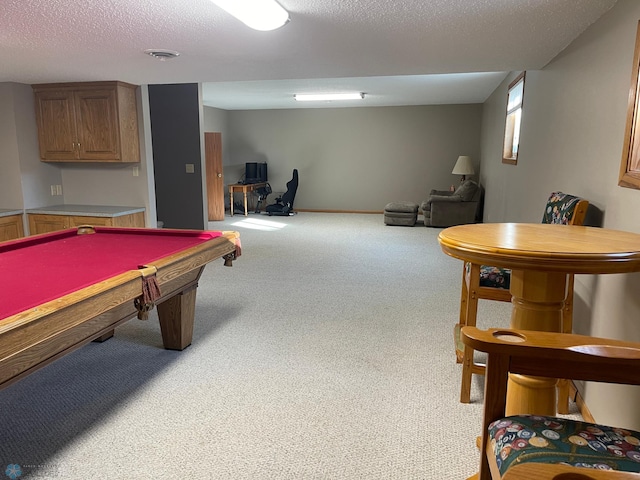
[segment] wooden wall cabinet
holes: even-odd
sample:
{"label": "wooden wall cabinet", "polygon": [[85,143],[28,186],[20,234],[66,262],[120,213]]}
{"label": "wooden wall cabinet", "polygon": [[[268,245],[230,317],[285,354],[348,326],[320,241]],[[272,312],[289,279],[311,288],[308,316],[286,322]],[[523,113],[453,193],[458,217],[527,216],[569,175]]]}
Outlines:
{"label": "wooden wall cabinet", "polygon": [[91,216],[44,214],[28,214],[29,232],[32,235],[52,232],[64,229],[71,228],[86,224],[94,226],[133,227],[145,227],[144,211],[135,213],[111,217],[99,217]]}
{"label": "wooden wall cabinet", "polygon": [[11,215],[3,217],[0,217],[0,242],[17,239],[24,236],[23,219],[22,213],[17,215]]}
{"label": "wooden wall cabinet", "polygon": [[34,85],[35,107],[41,160],[48,162],[113,162],[134,163],[140,161],[140,156],[136,94],[136,86],[120,82],[96,82]]}

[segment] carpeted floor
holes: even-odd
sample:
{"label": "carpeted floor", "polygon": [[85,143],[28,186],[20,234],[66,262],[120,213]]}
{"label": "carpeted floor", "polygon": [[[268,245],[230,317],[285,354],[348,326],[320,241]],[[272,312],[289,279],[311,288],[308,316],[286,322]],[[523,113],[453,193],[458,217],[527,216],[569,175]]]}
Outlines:
{"label": "carpeted floor", "polygon": [[[471,405],[458,403],[460,369],[453,352],[452,329],[458,314],[461,262],[443,255],[436,241],[439,229],[384,226],[381,215],[301,213],[292,217],[238,216],[209,224],[212,229],[241,231],[243,254],[230,269],[218,261],[207,266],[199,286],[193,345],[182,352],[164,351],[155,313],[145,322],[134,319],[118,329],[114,338],[104,343],[92,343],[0,392],[0,471],[10,464],[20,464],[22,478],[111,479],[462,479],[474,473],[480,456],[475,447],[481,416],[481,378],[474,378]],[[507,326],[511,305],[498,302],[481,302],[479,326]]]}

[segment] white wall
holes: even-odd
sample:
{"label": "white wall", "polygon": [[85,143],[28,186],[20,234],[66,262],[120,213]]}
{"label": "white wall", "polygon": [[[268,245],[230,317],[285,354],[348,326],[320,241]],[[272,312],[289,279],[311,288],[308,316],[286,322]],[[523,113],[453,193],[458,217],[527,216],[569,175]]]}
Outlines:
{"label": "white wall", "polygon": [[[590,214],[588,218],[599,219],[603,227],[640,233],[640,190],[619,187],[617,183],[622,150],[636,30],[640,16],[640,3],[633,0],[622,0],[541,71],[527,71],[519,158],[517,166],[501,164],[501,155],[507,87],[518,71],[509,76],[485,104],[482,129],[482,158],[481,177],[486,188],[485,221],[540,222],[544,203],[549,193],[557,189],[583,197],[598,209],[601,216]],[[581,333],[640,342],[640,274],[585,276],[576,277],[574,331]],[[582,387],[587,404],[597,421],[640,429],[640,388],[589,384]]]}
{"label": "white wall", "polygon": [[[299,170],[300,182],[295,203],[298,209],[362,211],[382,211],[387,202],[405,200],[419,203],[426,198],[431,188],[446,189],[452,184],[458,184],[461,177],[452,175],[451,171],[459,155],[469,155],[478,163],[480,148],[480,127],[482,115],[482,104],[404,107],[377,107],[244,111],[229,111],[230,151],[231,157],[228,165],[241,176],[244,163],[250,161],[267,161],[269,181],[274,191],[283,191],[295,167]],[[238,180],[227,175],[227,182]]]}
{"label": "white wall", "polygon": [[31,86],[22,84],[12,84],[13,98],[15,106],[15,115],[16,135],[18,147],[18,158],[21,177],[24,205],[25,209],[62,203],[62,196],[51,196],[51,185],[62,185],[61,171],[57,165],[47,164],[40,161],[35,114],[34,96]]}
{"label": "white wall", "polygon": [[42,163],[39,156],[33,92],[31,86],[17,83],[0,83],[0,209],[26,209],[38,206],[45,206],[63,202],[61,196],[51,196],[51,185],[63,184],[59,167]]}

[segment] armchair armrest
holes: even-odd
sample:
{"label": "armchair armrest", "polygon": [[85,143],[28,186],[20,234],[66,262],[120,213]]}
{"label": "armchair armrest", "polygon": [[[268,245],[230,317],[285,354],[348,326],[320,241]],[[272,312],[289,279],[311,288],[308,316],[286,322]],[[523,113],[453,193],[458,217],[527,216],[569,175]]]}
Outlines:
{"label": "armchair armrest", "polygon": [[463,200],[461,196],[457,195],[449,194],[451,195],[430,195],[429,199],[427,201],[428,203],[441,202],[462,202]]}
{"label": "armchair armrest", "polygon": [[440,190],[432,189],[429,194],[430,196],[434,195],[445,196],[449,196],[453,195],[454,192],[452,192],[448,190]]}

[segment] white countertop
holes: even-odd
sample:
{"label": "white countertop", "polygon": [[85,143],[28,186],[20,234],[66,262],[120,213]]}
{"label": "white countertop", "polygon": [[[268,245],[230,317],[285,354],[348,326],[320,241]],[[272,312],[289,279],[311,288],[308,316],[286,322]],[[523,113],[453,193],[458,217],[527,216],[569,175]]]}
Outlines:
{"label": "white countertop", "polygon": [[105,217],[116,217],[145,211],[145,207],[119,206],[87,205],[74,205],[66,204],[64,205],[57,205],[42,207],[31,209],[27,209],[26,212],[27,213],[61,215],[80,216]]}
{"label": "white countertop", "polygon": [[14,215],[18,215],[23,213],[23,210],[22,210],[1,209],[0,210],[0,217],[4,217]]}

